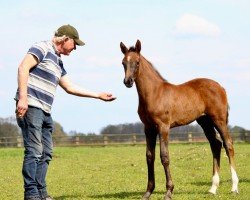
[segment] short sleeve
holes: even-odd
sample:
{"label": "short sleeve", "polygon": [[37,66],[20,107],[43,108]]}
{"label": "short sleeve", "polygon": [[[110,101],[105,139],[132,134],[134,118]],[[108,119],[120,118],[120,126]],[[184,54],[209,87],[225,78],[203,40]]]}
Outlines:
{"label": "short sleeve", "polygon": [[37,58],[39,62],[41,62],[45,56],[45,55],[48,50],[45,45],[41,42],[42,43],[37,43],[32,46],[28,51],[28,54],[32,54],[33,55]]}
{"label": "short sleeve", "polygon": [[59,59],[59,65],[61,69],[62,72],[61,75],[62,76],[66,75],[67,73],[63,65],[63,63],[61,59]]}

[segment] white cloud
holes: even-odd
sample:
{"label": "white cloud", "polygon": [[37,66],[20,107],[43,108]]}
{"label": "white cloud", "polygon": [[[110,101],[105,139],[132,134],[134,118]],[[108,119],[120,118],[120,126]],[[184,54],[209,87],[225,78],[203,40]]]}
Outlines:
{"label": "white cloud", "polygon": [[179,36],[202,36],[215,37],[220,35],[221,31],[219,27],[215,24],[211,22],[210,22],[203,18],[192,14],[184,14],[176,23],[174,30],[174,35]]}

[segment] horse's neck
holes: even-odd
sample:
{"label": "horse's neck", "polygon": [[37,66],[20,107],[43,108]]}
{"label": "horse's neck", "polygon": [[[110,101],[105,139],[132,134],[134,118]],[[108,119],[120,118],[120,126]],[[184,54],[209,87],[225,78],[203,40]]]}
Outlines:
{"label": "horse's neck", "polygon": [[164,81],[164,80],[148,61],[143,57],[141,55],[141,63],[139,69],[139,73],[135,81],[139,97],[144,99],[147,97],[151,96],[158,87],[160,87]]}

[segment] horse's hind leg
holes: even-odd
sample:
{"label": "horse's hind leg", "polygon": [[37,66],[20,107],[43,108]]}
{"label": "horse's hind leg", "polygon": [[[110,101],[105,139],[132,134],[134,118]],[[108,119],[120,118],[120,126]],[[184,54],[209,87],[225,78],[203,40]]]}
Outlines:
{"label": "horse's hind leg", "polygon": [[236,172],[236,168],[234,158],[234,151],[233,142],[231,137],[229,133],[228,134],[227,124],[226,120],[223,120],[219,118],[214,117],[214,119],[212,119],[215,125],[215,127],[219,133],[223,141],[223,145],[225,149],[227,155],[229,159],[229,163],[231,168],[232,182],[232,190],[230,191],[238,193],[238,184],[239,180]]}
{"label": "horse's hind leg", "polygon": [[209,117],[204,115],[197,119],[198,124],[201,126],[206,136],[209,141],[213,156],[213,171],[212,186],[210,190],[208,191],[211,193],[216,194],[216,191],[219,185],[219,179],[220,163],[220,159],[222,144],[222,142],[216,138],[216,131],[215,131],[213,123]]}
{"label": "horse's hind leg", "polygon": [[154,170],[155,152],[156,141],[157,133],[155,129],[153,128],[147,127],[145,126],[146,144],[147,144],[146,155],[148,171],[148,179],[147,190],[145,194],[143,195],[142,200],[148,200],[153,191],[155,187],[155,181]]}

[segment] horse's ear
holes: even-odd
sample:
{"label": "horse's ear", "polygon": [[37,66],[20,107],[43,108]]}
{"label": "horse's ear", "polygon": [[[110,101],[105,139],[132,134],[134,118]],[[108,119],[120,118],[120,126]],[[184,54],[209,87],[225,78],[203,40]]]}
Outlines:
{"label": "horse's ear", "polygon": [[123,54],[125,55],[128,51],[127,47],[121,42],[120,43],[120,47]]}
{"label": "horse's ear", "polygon": [[135,47],[137,53],[139,54],[141,50],[141,44],[140,40],[137,40]]}

